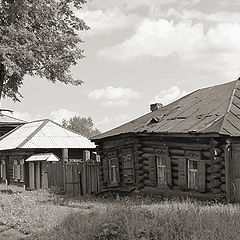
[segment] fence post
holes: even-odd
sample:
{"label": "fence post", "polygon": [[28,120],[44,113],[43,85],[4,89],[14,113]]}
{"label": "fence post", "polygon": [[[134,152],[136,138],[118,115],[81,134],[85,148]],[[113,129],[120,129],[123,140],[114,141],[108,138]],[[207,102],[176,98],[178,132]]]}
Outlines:
{"label": "fence post", "polygon": [[62,159],[63,175],[63,184],[64,190],[66,193],[66,172],[65,165],[68,161],[68,148],[63,148],[62,151]]}
{"label": "fence post", "polygon": [[90,151],[86,150],[84,150],[83,153],[83,163],[82,178],[82,191],[83,195],[86,195],[87,193],[87,161],[90,160]]}

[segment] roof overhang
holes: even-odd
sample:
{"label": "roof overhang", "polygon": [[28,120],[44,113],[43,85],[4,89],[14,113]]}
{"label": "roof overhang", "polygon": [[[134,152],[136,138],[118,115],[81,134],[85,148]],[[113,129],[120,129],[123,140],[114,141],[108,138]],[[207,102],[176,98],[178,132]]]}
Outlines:
{"label": "roof overhang", "polygon": [[54,154],[52,153],[43,153],[41,154],[34,154],[25,160],[27,162],[37,162],[41,161],[48,162],[57,162],[61,160]]}

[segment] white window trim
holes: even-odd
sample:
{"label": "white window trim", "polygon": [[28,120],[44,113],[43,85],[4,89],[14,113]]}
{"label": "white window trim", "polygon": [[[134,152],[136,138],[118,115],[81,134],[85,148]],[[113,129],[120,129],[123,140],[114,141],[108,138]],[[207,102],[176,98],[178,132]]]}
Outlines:
{"label": "white window trim", "polygon": [[110,184],[117,184],[117,176],[116,167],[115,163],[113,166],[112,162],[115,161],[115,158],[110,158],[109,161],[109,176]]}
{"label": "white window trim", "polygon": [[[198,169],[190,168],[190,162],[192,161],[197,162],[200,160],[196,159],[188,159],[188,189],[193,190],[198,190],[199,186],[198,188],[198,183],[196,178],[198,177],[198,171],[199,173]],[[195,175],[196,176],[195,181],[195,187],[192,187],[190,184],[191,174]]]}
{"label": "white window trim", "polygon": [[[160,158],[157,154],[155,157],[156,164],[157,174],[157,183],[161,185],[167,185],[166,169],[166,164],[164,165],[160,160]],[[163,173],[163,176],[161,176],[161,173]],[[159,179],[163,179],[162,181]]]}

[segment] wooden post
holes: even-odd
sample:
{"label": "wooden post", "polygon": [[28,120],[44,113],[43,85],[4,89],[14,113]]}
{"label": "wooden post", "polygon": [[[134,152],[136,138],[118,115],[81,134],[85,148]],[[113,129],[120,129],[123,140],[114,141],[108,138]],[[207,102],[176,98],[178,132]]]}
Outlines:
{"label": "wooden post", "polygon": [[68,161],[68,148],[63,148],[62,151],[62,159],[63,175],[63,182],[64,190],[66,193],[66,174],[65,163],[69,162]]}
{"label": "wooden post", "polygon": [[231,145],[230,141],[227,140],[227,144],[226,144],[224,149],[225,161],[225,169],[226,185],[226,197],[229,202],[231,199],[231,187],[230,170],[230,143]]}
{"label": "wooden post", "polygon": [[35,187],[35,178],[34,174],[35,176],[34,171],[34,162],[29,162],[29,186],[31,190],[32,188],[32,191]]}
{"label": "wooden post", "polygon": [[83,195],[86,195],[87,193],[87,181],[88,183],[87,178],[87,161],[90,160],[90,151],[86,150],[84,150],[83,153],[83,163],[82,178],[82,191]]}
{"label": "wooden post", "polygon": [[40,189],[40,162],[36,162],[36,188],[37,190]]}
{"label": "wooden post", "polygon": [[64,163],[67,163],[68,161],[68,148],[64,148],[63,150],[62,148],[62,158]]}

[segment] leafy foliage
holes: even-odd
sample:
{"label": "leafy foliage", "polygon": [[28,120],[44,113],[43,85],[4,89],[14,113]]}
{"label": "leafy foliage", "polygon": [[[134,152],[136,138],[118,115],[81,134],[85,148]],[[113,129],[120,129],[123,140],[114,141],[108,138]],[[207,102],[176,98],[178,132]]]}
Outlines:
{"label": "leafy foliage", "polygon": [[79,85],[83,82],[72,77],[69,70],[72,65],[76,65],[78,60],[83,57],[83,50],[78,47],[82,41],[78,34],[80,30],[87,30],[88,28],[83,20],[79,19],[74,12],[76,9],[80,9],[87,0],[2,0],[0,3],[0,96],[12,98],[15,101],[19,101],[20,95],[19,90],[23,83],[23,77],[27,74],[32,76],[37,75],[41,77],[45,77],[52,82],[60,81],[66,84],[70,83],[74,85]]}
{"label": "leafy foliage", "polygon": [[97,135],[101,133],[98,129],[94,128],[94,125],[92,120],[90,117],[86,118],[85,117],[81,118],[80,116],[74,116],[68,120],[64,119],[62,123],[63,126],[80,134],[85,137],[90,138]]}

